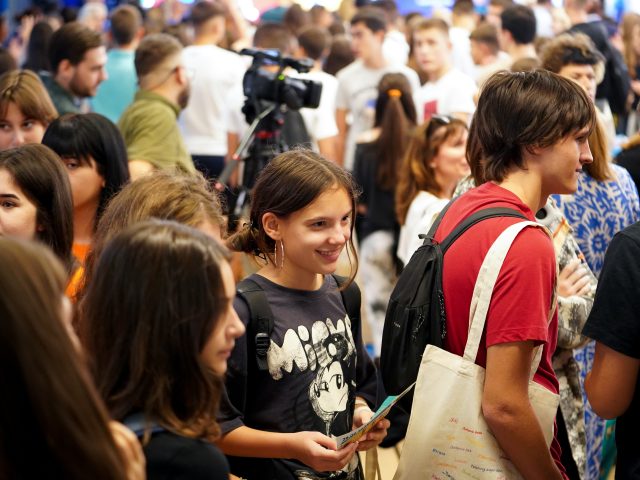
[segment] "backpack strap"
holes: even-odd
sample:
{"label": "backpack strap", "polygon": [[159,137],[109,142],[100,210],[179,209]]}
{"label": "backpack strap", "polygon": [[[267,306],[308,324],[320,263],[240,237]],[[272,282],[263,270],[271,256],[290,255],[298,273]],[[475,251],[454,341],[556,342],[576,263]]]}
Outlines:
{"label": "backpack strap", "polygon": [[474,225],[486,219],[498,217],[514,217],[529,220],[523,213],[514,209],[503,207],[494,207],[480,210],[461,221],[455,228],[441,243],[441,247],[443,254],[450,246],[457,239],[468,229]]}
{"label": "backpack strap", "polygon": [[419,238],[424,239],[423,245],[433,241],[436,232],[443,218],[448,210],[451,206],[459,197],[454,197],[443,209],[436,218],[433,222],[431,227],[426,235],[420,233]]}
{"label": "backpack strap", "polygon": [[[344,306],[352,324],[356,321],[359,321],[361,305],[361,293],[359,288],[355,282],[353,282],[345,289],[340,290],[341,295]],[[348,281],[348,277],[340,276],[335,274],[331,274],[340,288]]]}
{"label": "backpack strap", "polygon": [[273,314],[263,289],[254,281],[248,278],[241,281],[237,284],[237,292],[243,299],[249,307],[250,316],[248,328],[248,334],[253,336],[257,362],[259,371],[268,371],[267,354],[270,344],[270,339],[274,325]]}
{"label": "backpack strap", "polygon": [[122,423],[135,434],[138,438],[142,438],[147,431],[152,435],[158,433],[168,431],[156,422],[146,417],[144,413],[138,412],[128,416],[123,419]]}

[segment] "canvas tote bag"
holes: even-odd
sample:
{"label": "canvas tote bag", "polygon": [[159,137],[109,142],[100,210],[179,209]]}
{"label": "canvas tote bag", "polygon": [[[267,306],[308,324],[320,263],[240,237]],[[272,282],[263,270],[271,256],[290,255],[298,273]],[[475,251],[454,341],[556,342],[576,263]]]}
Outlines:
{"label": "canvas tote bag", "polygon": [[[544,226],[526,220],[510,226],[500,235],[489,250],[482,264],[474,289],[470,311],[470,328],[463,358],[431,345],[427,346],[420,365],[406,438],[394,480],[447,479],[521,479],[522,477],[501,449],[490,431],[481,411],[481,403],[484,381],[485,369],[474,363],[477,355],[494,286],[505,257],[514,239],[523,228],[530,226],[541,228],[548,234]],[[542,356],[542,345],[536,351],[530,375],[529,397],[543,431],[547,445],[551,444],[554,432],[554,422],[560,397],[532,381]],[[555,301],[551,315],[555,309]]]}

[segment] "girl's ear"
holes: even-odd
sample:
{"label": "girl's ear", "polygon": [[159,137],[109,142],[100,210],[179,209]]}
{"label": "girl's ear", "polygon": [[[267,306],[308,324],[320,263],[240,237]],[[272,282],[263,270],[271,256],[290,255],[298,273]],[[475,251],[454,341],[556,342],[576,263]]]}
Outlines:
{"label": "girl's ear", "polygon": [[262,220],[262,225],[264,230],[267,235],[275,241],[282,239],[281,225],[277,216],[270,212],[268,212],[263,215]]}

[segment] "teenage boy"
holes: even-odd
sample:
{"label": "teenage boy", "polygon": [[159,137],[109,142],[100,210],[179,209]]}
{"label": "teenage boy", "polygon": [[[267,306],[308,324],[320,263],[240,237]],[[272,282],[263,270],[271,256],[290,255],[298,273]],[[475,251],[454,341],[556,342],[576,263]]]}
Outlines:
{"label": "teenage boy", "polygon": [[488,78],[494,73],[500,70],[508,69],[511,63],[508,56],[505,58],[501,55],[497,30],[494,26],[488,23],[483,23],[473,30],[470,36],[471,56],[476,67],[475,79],[478,86],[481,87]]}
{"label": "teenage boy", "polygon": [[[465,218],[481,209],[493,207],[509,207],[535,222],[535,214],[546,202],[551,193],[575,193],[583,165],[592,161],[587,139],[595,120],[594,104],[575,82],[546,71],[497,73],[484,84],[470,130],[467,152],[472,172],[478,186],[461,196],[446,213],[435,235],[435,241],[441,241]],[[476,363],[486,368],[482,400],[482,412],[499,445],[524,478],[549,479],[564,479],[557,438],[548,449],[541,428],[528,396],[528,385],[536,346],[543,345],[541,361],[532,381],[557,394],[558,384],[551,362],[557,339],[557,309],[552,310],[556,284],[556,265],[553,241],[540,228],[524,228],[516,238],[507,255],[496,282]],[[473,291],[480,267],[490,246],[507,227],[522,220],[510,217],[497,217],[480,222],[460,237],[445,254],[443,269],[443,284],[447,334],[444,348],[457,355],[463,356],[469,326],[469,314]]]}
{"label": "teenage boy", "polygon": [[131,5],[120,5],[112,13],[110,19],[110,38],[115,46],[107,52],[106,70],[109,77],[101,83],[96,95],[91,102],[94,111],[108,117],[112,122],[117,123],[121,115],[134,98],[137,88],[137,77],[134,62],[135,51],[144,33],[141,14],[137,8]]}
{"label": "teenage boy", "polygon": [[322,83],[322,90],[319,107],[314,109],[304,108],[299,110],[304,120],[307,131],[314,147],[326,158],[334,161],[336,157],[336,138],[338,131],[335,119],[335,102],[338,83],[336,78],[322,70],[322,62],[328,53],[331,40],[330,35],[326,29],[314,26],[310,26],[302,30],[298,37],[298,45],[295,56],[299,58],[308,58],[314,61],[312,69],[307,73],[293,75],[298,77]]}
{"label": "teenage boy", "polygon": [[224,167],[225,157],[228,153],[227,133],[230,111],[240,111],[244,100],[242,84],[246,68],[244,60],[250,57],[242,57],[218,46],[225,36],[226,9],[221,2],[212,2],[202,0],[194,4],[190,16],[195,36],[193,45],[186,47],[183,54],[186,67],[195,73],[191,87],[192,98],[198,100],[190,102],[180,115],[180,125],[187,147],[196,167],[209,179],[218,177]]}
{"label": "teenage boy", "polygon": [[[419,88],[419,80],[415,71],[403,65],[399,66],[388,65],[383,56],[383,44],[387,27],[385,14],[381,9],[374,7],[362,7],[351,20],[351,47],[356,60],[337,74],[338,86],[336,101],[336,122],[339,130],[337,150],[337,160],[348,169],[352,168],[356,139],[361,133],[373,127],[375,101],[377,97],[377,89],[379,81],[385,73],[396,72],[404,74],[412,85],[413,93]],[[351,114],[351,125],[347,124],[347,114]]]}
{"label": "teenage boy", "polygon": [[537,58],[534,42],[536,35],[536,18],[532,9],[523,5],[514,5],[505,9],[501,15],[501,28],[499,37],[502,50],[506,51],[511,58],[512,63],[525,58]]}
{"label": "teenage boy", "polygon": [[414,28],[413,39],[414,55],[419,66],[427,75],[428,81],[414,94],[419,120],[427,120],[434,115],[445,115],[454,116],[468,122],[475,109],[474,98],[477,88],[473,79],[452,66],[452,45],[450,41],[448,24],[440,19],[433,18],[418,22]]}

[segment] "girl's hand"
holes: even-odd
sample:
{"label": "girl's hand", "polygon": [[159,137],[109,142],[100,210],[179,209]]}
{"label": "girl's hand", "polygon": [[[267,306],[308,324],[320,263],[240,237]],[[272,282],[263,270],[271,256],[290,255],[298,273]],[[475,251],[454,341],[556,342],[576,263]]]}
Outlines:
{"label": "girl's hand", "polygon": [[127,480],[143,480],[146,478],[145,459],[142,448],[135,434],[122,424],[115,421],[110,421],[109,426],[112,435],[121,455],[127,476]]}
{"label": "girl's hand", "polygon": [[[386,419],[379,420],[367,434],[359,439],[357,451],[364,451],[378,446],[387,435],[387,431],[390,426],[390,421]],[[364,408],[359,408],[354,413],[354,417],[353,424],[354,428],[358,428],[368,422],[374,414],[371,410]]]}
{"label": "girl's hand", "polygon": [[574,259],[562,269],[558,277],[558,296],[567,297],[575,295],[583,295],[589,292],[590,286],[590,279],[587,270],[581,266],[581,261],[578,259]]}
{"label": "girl's hand", "polygon": [[292,448],[294,453],[293,457],[317,471],[321,472],[326,471],[336,471],[340,470],[348,463],[358,447],[358,441],[338,451],[335,441],[329,437],[319,432],[309,431],[305,431],[292,434]]}

